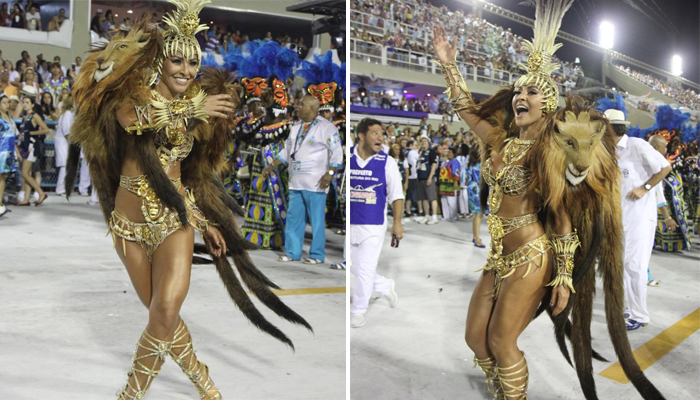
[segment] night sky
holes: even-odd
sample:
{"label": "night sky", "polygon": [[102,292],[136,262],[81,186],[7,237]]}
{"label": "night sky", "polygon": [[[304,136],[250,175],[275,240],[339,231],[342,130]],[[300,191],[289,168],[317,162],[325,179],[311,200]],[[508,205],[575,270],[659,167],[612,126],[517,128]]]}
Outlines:
{"label": "night sky", "polygon": [[[671,70],[670,60],[672,55],[677,54],[683,58],[682,77],[700,84],[700,0],[576,0],[564,17],[561,30],[594,42],[599,43],[599,23],[604,20],[611,22],[615,27],[615,36],[613,49],[631,57],[667,71]],[[593,51],[574,45],[567,41],[563,41],[564,47],[556,53],[564,60],[572,60],[572,56],[580,57],[584,66],[584,70],[593,68],[598,69],[602,58]],[[534,19],[535,13],[534,7],[522,5],[523,0],[488,0],[492,3],[527,17]],[[482,16],[489,22],[511,28],[514,32],[526,38],[532,38],[532,29],[508,20],[493,16],[493,14],[485,12]],[[444,4],[453,10],[459,8],[472,9],[456,0],[428,0],[431,4],[440,5]],[[597,70],[591,75],[597,75]]]}

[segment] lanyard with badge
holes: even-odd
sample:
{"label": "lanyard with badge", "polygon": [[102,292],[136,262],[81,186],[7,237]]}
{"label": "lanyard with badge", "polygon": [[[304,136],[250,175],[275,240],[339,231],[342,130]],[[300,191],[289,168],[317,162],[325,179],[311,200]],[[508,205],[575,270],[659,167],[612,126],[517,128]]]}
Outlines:
{"label": "lanyard with badge", "polygon": [[299,170],[300,168],[301,161],[296,161],[295,155],[300,149],[304,142],[309,131],[315,126],[319,119],[316,119],[310,123],[310,124],[306,125],[302,123],[299,129],[296,140],[295,139],[293,150],[290,157],[294,162],[293,170]]}

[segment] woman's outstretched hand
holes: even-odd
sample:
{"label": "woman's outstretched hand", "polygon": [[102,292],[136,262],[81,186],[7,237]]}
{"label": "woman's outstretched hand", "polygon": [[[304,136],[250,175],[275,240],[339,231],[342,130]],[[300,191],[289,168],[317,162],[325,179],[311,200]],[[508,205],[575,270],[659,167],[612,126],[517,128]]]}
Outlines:
{"label": "woman's outstretched hand", "polygon": [[457,49],[457,37],[454,38],[452,44],[449,43],[444,27],[437,27],[433,29],[432,45],[436,55],[440,63],[445,64],[455,60]]}
{"label": "woman's outstretched hand", "polygon": [[204,110],[209,117],[216,117],[227,118],[227,113],[234,113],[234,104],[231,100],[231,96],[227,94],[221,94],[219,95],[208,95],[205,100]]}

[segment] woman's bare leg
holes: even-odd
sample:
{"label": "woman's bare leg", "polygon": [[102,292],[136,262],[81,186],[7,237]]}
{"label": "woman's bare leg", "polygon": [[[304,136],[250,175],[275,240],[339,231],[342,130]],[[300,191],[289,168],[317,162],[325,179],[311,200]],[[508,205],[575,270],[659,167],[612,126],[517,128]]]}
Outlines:
{"label": "woman's bare leg", "polygon": [[[517,346],[517,339],[531,321],[546,291],[545,286],[551,278],[550,252],[530,264],[529,274],[523,278],[527,271],[528,266],[518,267],[512,275],[504,280],[492,315],[488,330],[488,341],[490,350],[496,359],[500,372],[501,385],[506,395],[506,399],[520,398],[520,395],[526,391],[528,378],[528,369],[522,353]],[[508,379],[507,385],[504,378]]]}
{"label": "woman's bare leg", "polygon": [[470,300],[466,322],[465,335],[466,343],[479,359],[487,358],[492,356],[487,339],[488,326],[493,310],[495,302],[493,298],[494,280],[494,276],[492,272],[488,271],[483,271],[477,283]]}
{"label": "woman's bare leg", "polygon": [[116,249],[126,268],[141,302],[149,309],[149,322],[136,350],[135,357],[139,364],[135,362],[127,383],[126,393],[128,399],[137,392],[136,388],[146,391],[152,379],[148,374],[141,373],[137,370],[159,371],[165,357],[171,349],[175,329],[179,321],[179,311],[188,291],[194,240],[193,228],[180,230],[172,234],[157,248],[149,262],[146,250],[133,242],[117,240]]}
{"label": "woman's bare leg", "polygon": [[[39,199],[42,199],[44,196],[44,192],[34,178],[32,177],[31,170],[33,162],[27,160],[23,160],[21,170],[22,180],[32,188],[39,194]],[[31,189],[27,189],[22,203],[27,203],[31,196]]]}
{"label": "woman's bare leg", "polygon": [[2,201],[4,193],[6,181],[8,174],[0,174],[0,205],[3,205],[3,201]]}
{"label": "woman's bare leg", "polygon": [[483,243],[481,242],[480,235],[480,227],[482,219],[483,214],[479,213],[475,213],[472,222],[473,233],[474,239],[476,244],[482,245]]}

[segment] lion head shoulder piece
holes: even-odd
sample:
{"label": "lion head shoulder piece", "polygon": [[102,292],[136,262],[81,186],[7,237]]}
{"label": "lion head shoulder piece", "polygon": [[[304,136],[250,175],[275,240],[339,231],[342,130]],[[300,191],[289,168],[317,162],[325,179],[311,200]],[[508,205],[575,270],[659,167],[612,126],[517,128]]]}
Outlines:
{"label": "lion head shoulder piece", "polygon": [[522,48],[530,53],[527,58],[526,65],[519,63],[518,66],[527,72],[515,82],[515,87],[534,85],[540,89],[544,97],[542,111],[551,112],[557,109],[559,93],[557,86],[551,77],[552,73],[560,67],[557,63],[552,62],[552,56],[562,45],[561,43],[555,44],[554,42],[559,30],[563,16],[573,3],[573,0],[535,0],[536,16],[534,30],[534,37],[532,41],[523,40]]}
{"label": "lion head shoulder piece", "polygon": [[154,65],[155,74],[152,78],[151,83],[155,82],[156,78],[162,74],[163,62],[165,58],[181,52],[183,57],[187,59],[196,55],[201,65],[201,50],[195,35],[200,32],[208,29],[207,25],[199,23],[199,13],[206,5],[211,3],[211,0],[167,0],[176,6],[176,10],[170,14],[163,17],[162,22],[167,26],[163,32],[164,42],[164,47],[162,52],[156,59]]}

